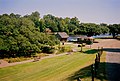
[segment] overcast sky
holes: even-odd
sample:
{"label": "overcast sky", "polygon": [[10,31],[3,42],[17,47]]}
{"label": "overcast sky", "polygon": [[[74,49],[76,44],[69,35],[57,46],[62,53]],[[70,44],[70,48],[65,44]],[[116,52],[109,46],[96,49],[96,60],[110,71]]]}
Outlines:
{"label": "overcast sky", "polygon": [[75,17],[79,18],[80,22],[88,23],[108,23],[106,24],[120,23],[120,0],[0,0],[0,14],[8,13],[7,14],[13,13],[23,15],[30,14],[35,11],[37,11],[39,12],[41,17],[43,17],[43,15],[50,14],[55,15],[53,16],[64,17]]}

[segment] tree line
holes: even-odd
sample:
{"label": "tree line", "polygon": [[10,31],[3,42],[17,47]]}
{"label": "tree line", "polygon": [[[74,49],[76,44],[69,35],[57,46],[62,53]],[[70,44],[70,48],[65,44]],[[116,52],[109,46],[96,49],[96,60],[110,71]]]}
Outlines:
{"label": "tree line", "polygon": [[48,28],[53,32],[65,32],[69,34],[70,35],[74,35],[78,34],[90,36],[103,34],[108,33],[112,34],[113,36],[113,38],[120,33],[120,24],[107,24],[103,23],[99,24],[91,23],[80,23],[79,19],[76,17],[71,18],[67,17],[63,18],[61,17],[57,17],[50,14],[44,15],[43,18],[40,18],[40,16],[39,12],[35,11],[37,12],[34,12],[30,15],[25,15],[24,17],[30,18],[34,23],[36,28],[39,28],[40,32],[45,32],[46,30],[46,28]]}
{"label": "tree line", "polygon": [[68,17],[64,18],[60,17],[56,17],[50,14],[44,15],[42,19],[40,16],[40,13],[36,11],[37,12],[32,12],[32,14],[28,15],[20,16],[22,15],[12,13],[10,14],[4,14],[0,15],[0,55],[12,56],[28,56],[37,52],[43,52],[48,46],[50,51],[52,48],[53,50],[52,46],[59,44],[60,41],[53,35],[47,34],[47,29],[48,29],[52,32],[65,32],[69,34],[70,35],[85,35],[90,36],[103,34],[107,33],[111,33],[113,36],[114,37],[120,33],[120,24],[112,24],[108,25],[103,23],[102,24],[88,23],[80,23],[79,19],[76,17],[70,18]]}

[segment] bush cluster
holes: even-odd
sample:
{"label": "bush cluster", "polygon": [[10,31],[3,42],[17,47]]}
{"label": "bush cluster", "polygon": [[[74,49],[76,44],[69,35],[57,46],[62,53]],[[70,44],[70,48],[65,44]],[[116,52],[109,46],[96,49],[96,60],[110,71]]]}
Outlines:
{"label": "bush cluster", "polygon": [[33,58],[28,58],[20,57],[16,57],[18,58],[15,58],[3,59],[9,63],[18,62],[19,62],[32,59]]}

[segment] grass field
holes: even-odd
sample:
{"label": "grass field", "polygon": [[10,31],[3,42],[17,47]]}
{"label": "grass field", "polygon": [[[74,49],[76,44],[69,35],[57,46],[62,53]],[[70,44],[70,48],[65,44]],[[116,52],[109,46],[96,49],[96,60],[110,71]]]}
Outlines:
{"label": "grass field", "polygon": [[[80,77],[82,80],[83,81],[91,81],[91,73],[90,66],[93,62],[94,64],[95,54],[82,53],[78,52],[71,55],[67,55],[59,56],[51,58],[40,60],[42,61],[28,63],[4,68],[0,68],[0,81],[76,81],[76,78]],[[105,54],[103,54],[101,58],[100,69],[97,79],[94,81],[106,81],[105,72]]]}

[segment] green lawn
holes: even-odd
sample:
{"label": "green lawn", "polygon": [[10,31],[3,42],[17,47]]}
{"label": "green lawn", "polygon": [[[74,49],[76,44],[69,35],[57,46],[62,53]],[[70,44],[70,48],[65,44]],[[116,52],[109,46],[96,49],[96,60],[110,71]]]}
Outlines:
{"label": "green lawn", "polygon": [[[51,58],[46,59],[36,62],[34,62],[23,64],[18,65],[9,67],[3,68],[0,69],[0,81],[76,81],[76,80],[77,77],[81,77],[82,81],[91,81],[90,66],[93,62],[94,64],[95,54],[87,54],[78,52],[76,53],[75,53],[71,55],[67,55],[59,56]],[[102,63],[104,63],[105,57],[105,55],[102,55],[101,59]],[[101,81],[101,78],[98,78],[97,81]],[[102,80],[103,79],[102,81],[104,81],[105,78],[103,76]]]}

